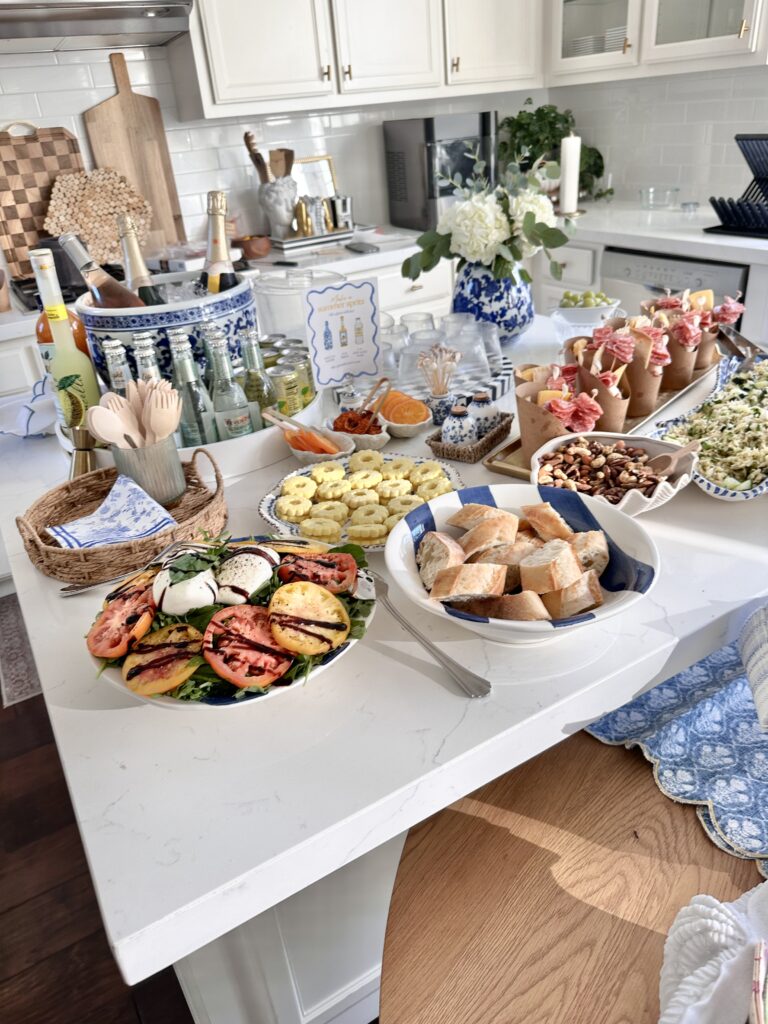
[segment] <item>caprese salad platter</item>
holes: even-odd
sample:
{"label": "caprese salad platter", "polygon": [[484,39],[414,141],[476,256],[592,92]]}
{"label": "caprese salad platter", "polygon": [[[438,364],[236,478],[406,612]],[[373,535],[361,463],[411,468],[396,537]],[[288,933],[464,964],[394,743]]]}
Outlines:
{"label": "caprese salad platter", "polygon": [[320,542],[296,538],[259,537],[235,541],[219,538],[177,549],[156,564],[124,580],[109,593],[87,636],[87,646],[108,681],[144,700],[174,707],[194,705],[233,706],[279,694],[314,677],[351,647],[364,633],[375,609],[375,588],[361,548],[351,545],[333,548]]}

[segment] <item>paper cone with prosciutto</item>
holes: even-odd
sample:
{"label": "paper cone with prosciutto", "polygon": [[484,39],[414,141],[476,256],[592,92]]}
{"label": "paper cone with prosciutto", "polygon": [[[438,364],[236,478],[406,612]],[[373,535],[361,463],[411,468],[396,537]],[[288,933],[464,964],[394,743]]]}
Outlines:
{"label": "paper cone with prosciutto", "polygon": [[[619,433],[623,431],[628,412],[631,390],[625,376],[625,367],[623,364],[618,371],[603,371],[598,375],[582,366],[579,370],[578,383],[583,392],[592,393],[602,410],[602,414],[596,424],[596,430]],[[593,371],[595,365],[593,360]]]}
{"label": "paper cone with prosciutto", "polygon": [[515,390],[517,405],[517,412],[523,458],[527,464],[533,453],[547,441],[569,432],[565,425],[543,406],[537,404],[537,396],[542,389],[540,383],[528,382],[517,386]]}
{"label": "paper cone with prosciutto", "polygon": [[661,328],[647,327],[646,331],[632,330],[635,346],[632,361],[627,365],[626,376],[631,391],[627,414],[631,418],[648,416],[655,411],[658,401],[664,366],[669,363],[670,359],[666,346],[666,336]]}

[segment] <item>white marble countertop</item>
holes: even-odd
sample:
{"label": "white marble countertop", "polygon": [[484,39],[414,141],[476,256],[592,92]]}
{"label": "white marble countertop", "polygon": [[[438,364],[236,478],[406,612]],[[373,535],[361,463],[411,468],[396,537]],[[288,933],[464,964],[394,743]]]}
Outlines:
{"label": "white marble countertop", "polygon": [[[741,505],[720,503],[692,487],[644,520],[660,549],[663,568],[657,587],[631,614],[527,650],[482,642],[454,625],[412,613],[453,656],[489,675],[494,693],[484,702],[468,702],[382,608],[362,643],[313,683],[273,700],[220,709],[195,706],[169,710],[141,703],[98,678],[83,639],[105,589],[63,601],[56,581],[42,577],[27,559],[12,519],[41,491],[40,481],[62,463],[54,442],[1,441],[3,535],[110,943],[127,983],[136,983],[394,836],[732,638],[749,605],[768,589],[765,499]],[[290,459],[228,482],[227,496],[233,532],[260,529],[254,510],[262,494],[296,463]],[[512,349],[521,361],[553,358],[557,347],[542,318]],[[457,467],[467,485],[490,479],[481,465]],[[399,443],[394,450],[419,451],[419,440]],[[375,553],[371,561],[381,570],[384,557]]]}
{"label": "white marble countertop", "polygon": [[716,215],[709,205],[701,205],[696,214],[685,214],[680,209],[662,210],[644,210],[636,203],[624,201],[605,202],[601,201],[584,203],[585,214],[576,221],[575,244],[581,241],[598,243],[625,249],[648,251],[697,259],[704,259],[743,264],[768,264],[768,241],[746,236],[707,234],[702,229],[719,223]]}

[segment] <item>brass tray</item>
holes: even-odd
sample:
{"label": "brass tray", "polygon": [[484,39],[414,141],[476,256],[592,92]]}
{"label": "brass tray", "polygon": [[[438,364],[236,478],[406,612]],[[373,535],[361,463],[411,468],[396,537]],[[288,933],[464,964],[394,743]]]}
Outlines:
{"label": "brass tray", "polygon": [[[530,464],[526,464],[522,457],[521,448],[521,441],[519,437],[488,455],[483,461],[483,465],[491,471],[521,479],[530,482]],[[655,421],[663,410],[684,395],[703,379],[710,375],[714,376],[723,354],[717,349],[710,367],[694,371],[693,377],[689,385],[679,391],[660,392],[658,406],[651,414],[626,420],[625,433],[630,434],[636,433],[649,422]]]}

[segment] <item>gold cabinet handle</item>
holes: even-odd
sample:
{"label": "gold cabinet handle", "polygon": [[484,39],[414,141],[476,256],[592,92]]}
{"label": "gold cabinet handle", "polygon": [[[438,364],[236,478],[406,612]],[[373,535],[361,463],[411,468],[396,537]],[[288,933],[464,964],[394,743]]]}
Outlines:
{"label": "gold cabinet handle", "polygon": [[458,73],[460,69],[460,57],[456,57],[451,60],[451,71]]}
{"label": "gold cabinet handle", "polygon": [[326,81],[330,81],[331,77],[331,65],[327,63],[323,68],[321,72],[321,79]]}
{"label": "gold cabinet handle", "polygon": [[629,39],[625,36],[623,43],[622,49],[622,53],[625,54],[632,48],[632,44]]}
{"label": "gold cabinet handle", "polygon": [[738,38],[741,39],[750,31],[750,27],[746,20],[742,19],[739,27],[738,34]]}
{"label": "gold cabinet handle", "polygon": [[350,64],[343,68],[343,74],[344,78],[351,80],[353,76],[352,75],[352,68],[351,64]]}
{"label": "gold cabinet handle", "polygon": [[424,286],[420,284],[412,284],[407,290],[410,292],[415,292],[419,290],[422,290]]}

